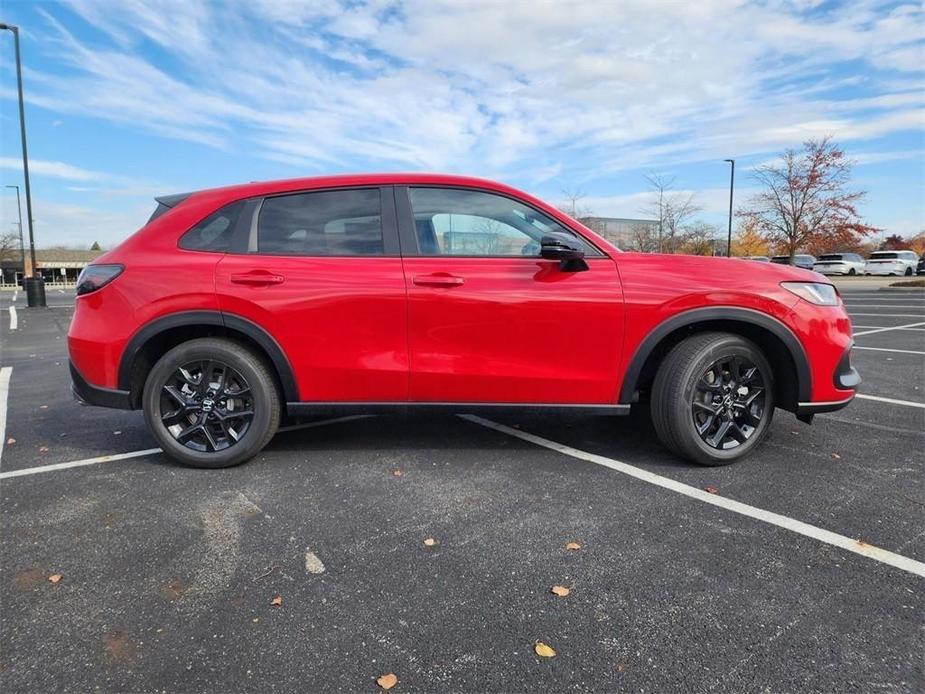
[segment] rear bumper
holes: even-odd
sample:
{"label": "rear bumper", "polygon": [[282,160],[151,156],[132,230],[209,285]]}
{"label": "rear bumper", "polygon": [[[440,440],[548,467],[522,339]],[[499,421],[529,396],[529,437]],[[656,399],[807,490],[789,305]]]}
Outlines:
{"label": "rear bumper", "polygon": [[72,395],[82,404],[121,409],[132,409],[129,391],[104,388],[90,384],[80,373],[73,363],[69,362],[72,384]]}

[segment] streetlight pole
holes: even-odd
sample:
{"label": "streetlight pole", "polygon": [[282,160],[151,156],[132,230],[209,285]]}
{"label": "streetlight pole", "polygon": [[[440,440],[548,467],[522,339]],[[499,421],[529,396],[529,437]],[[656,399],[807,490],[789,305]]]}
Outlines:
{"label": "streetlight pole", "polygon": [[19,34],[19,27],[0,22],[0,30],[6,30],[11,32],[14,38],[20,123],[24,181],[27,212],[27,223],[29,232],[31,271],[32,275],[28,280],[24,278],[24,286],[27,296],[27,306],[32,307],[46,305],[43,280],[37,271],[34,237],[30,181],[29,173],[22,76]]}
{"label": "streetlight pole", "polygon": [[731,163],[729,203],[728,227],[727,240],[727,257],[731,257],[731,241],[732,229],[733,207],[733,191],[734,183],[735,159],[725,159],[724,161]]}
{"label": "streetlight pole", "polygon": [[22,274],[24,280],[26,276],[26,268],[25,251],[23,238],[22,215],[20,199],[20,190],[18,185],[6,185],[5,188],[14,188],[16,191],[18,218],[19,236],[22,266]]}

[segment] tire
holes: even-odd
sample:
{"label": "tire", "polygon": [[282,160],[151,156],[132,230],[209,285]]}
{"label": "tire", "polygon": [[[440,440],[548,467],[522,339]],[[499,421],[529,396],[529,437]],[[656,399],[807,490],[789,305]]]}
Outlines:
{"label": "tire", "polygon": [[905,273],[904,271],[904,276],[906,276],[908,277],[913,275],[913,272],[911,267],[907,267]]}
{"label": "tire", "polygon": [[850,268],[848,274],[850,276],[855,276],[856,274],[856,272],[854,268]]}
{"label": "tire", "polygon": [[[769,362],[755,344],[735,334],[711,332],[695,335],[682,341],[666,355],[657,372],[651,394],[651,416],[656,433],[665,447],[681,457],[701,465],[712,466],[727,465],[748,454],[767,435],[774,411],[774,382]],[[709,408],[714,412],[710,427],[698,434],[698,428],[710,420]],[[734,379],[725,380],[735,369],[739,372]],[[720,429],[727,423],[725,436],[720,436]],[[712,368],[714,382],[709,382],[708,377]],[[717,396],[722,399],[718,404],[713,400]],[[757,371],[749,376],[752,366]]]}
{"label": "tire", "polygon": [[142,400],[146,424],[164,452],[179,462],[198,468],[225,468],[243,463],[261,451],[277,431],[281,414],[281,400],[274,377],[265,362],[250,349],[234,341],[218,338],[199,338],[180,344],[163,355],[150,371],[146,380]]}

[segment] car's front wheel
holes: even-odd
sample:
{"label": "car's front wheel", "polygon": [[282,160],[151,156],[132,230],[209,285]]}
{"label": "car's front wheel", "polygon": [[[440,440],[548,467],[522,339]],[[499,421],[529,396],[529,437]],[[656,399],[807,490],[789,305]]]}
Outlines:
{"label": "car's front wheel", "polygon": [[240,464],[257,454],[272,438],[279,424],[281,405],[274,379],[263,360],[246,347],[233,341],[217,338],[200,338],[183,343],[168,351],[153,367],[146,380],[143,396],[143,409],[147,425],[165,453],[187,465],[203,468],[221,468]]}
{"label": "car's front wheel", "polygon": [[774,386],[770,365],[758,347],[753,343],[737,335],[725,333],[703,333],[687,338],[675,346],[665,357],[656,375],[651,394],[651,415],[656,432],[664,445],[677,454],[699,464],[712,466],[729,464],[751,451],[766,436],[774,411]]}

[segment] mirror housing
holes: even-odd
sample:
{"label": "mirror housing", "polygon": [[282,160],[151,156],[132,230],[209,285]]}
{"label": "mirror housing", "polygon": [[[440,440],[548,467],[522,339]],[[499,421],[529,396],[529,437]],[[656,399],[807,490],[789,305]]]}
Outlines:
{"label": "mirror housing", "polygon": [[542,237],[541,242],[541,257],[548,260],[558,260],[562,271],[573,272],[589,270],[588,266],[584,259],[585,255],[584,251],[571,245],[573,240],[565,234],[557,233],[551,233]]}

